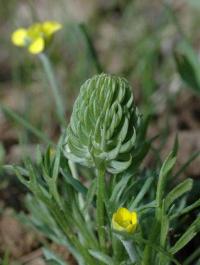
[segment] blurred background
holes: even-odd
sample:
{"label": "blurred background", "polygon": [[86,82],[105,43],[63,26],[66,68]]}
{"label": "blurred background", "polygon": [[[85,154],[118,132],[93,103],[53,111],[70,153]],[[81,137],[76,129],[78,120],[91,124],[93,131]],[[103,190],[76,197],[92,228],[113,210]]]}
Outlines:
{"label": "blurred background", "polygon": [[[60,135],[60,129],[55,110],[54,100],[49,92],[48,84],[40,62],[36,56],[30,54],[24,49],[14,47],[11,41],[11,34],[17,27],[27,27],[37,21],[54,20],[59,22],[64,26],[55,36],[47,51],[60,86],[60,90],[66,111],[66,125],[69,120],[74,101],[79,92],[80,86],[87,79],[98,72],[106,72],[122,76],[128,79],[132,86],[137,104],[144,116],[151,114],[152,122],[149,131],[149,138],[159,134],[159,140],[155,145],[159,158],[163,157],[171,148],[175,136],[178,132],[180,145],[177,168],[200,151],[200,64],[199,60],[200,44],[200,0],[178,0],[174,1],[148,0],[41,0],[0,0],[0,164],[19,164],[26,155],[33,157],[38,143],[45,144],[38,138],[25,126],[1,107],[6,106],[46,134],[56,142]],[[26,191],[18,182],[15,176],[7,175],[0,169],[0,256],[2,257],[8,248],[11,257],[15,264],[44,265],[40,247],[45,240],[33,231],[27,230],[13,215],[24,209],[23,199]],[[196,157],[186,170],[182,177],[192,177],[198,182],[200,175],[200,159]],[[150,156],[145,166],[153,167],[154,159]],[[65,253],[67,259],[73,262],[69,254]],[[52,245],[53,250],[59,247]]]}

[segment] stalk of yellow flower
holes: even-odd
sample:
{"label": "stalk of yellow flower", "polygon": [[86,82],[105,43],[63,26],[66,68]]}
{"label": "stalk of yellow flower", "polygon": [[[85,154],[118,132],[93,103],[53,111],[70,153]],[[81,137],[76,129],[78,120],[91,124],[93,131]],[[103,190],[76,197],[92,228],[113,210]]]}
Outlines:
{"label": "stalk of yellow flower", "polygon": [[66,125],[64,115],[64,108],[61,95],[59,91],[58,82],[57,82],[50,62],[48,58],[44,52],[46,47],[47,43],[55,33],[63,27],[60,23],[53,21],[46,21],[42,23],[35,23],[27,28],[20,28],[13,32],[11,39],[14,45],[27,48],[30,53],[38,55],[40,59],[47,77],[53,96],[55,100],[58,118],[62,125]]}
{"label": "stalk of yellow flower", "polygon": [[45,53],[42,53],[38,55],[43,67],[47,77],[55,102],[57,111],[58,118],[61,124],[64,126],[66,125],[65,118],[65,113],[63,104],[62,99],[60,95],[60,89],[58,85],[58,83],[55,77],[54,72],[52,68],[51,64],[48,58]]}
{"label": "stalk of yellow flower", "polygon": [[[47,79],[55,101],[57,113],[58,118],[62,126],[66,126],[65,117],[65,111],[61,95],[60,94],[60,89],[53,70],[50,60],[44,52],[46,47],[46,44],[56,32],[62,28],[61,24],[55,21],[46,21],[42,23],[35,23],[27,28],[20,28],[13,32],[11,39],[14,45],[21,47],[26,47],[31,54],[38,55],[43,67],[47,77]],[[73,162],[69,161],[69,165],[72,173],[76,179],[76,170],[75,166]]]}

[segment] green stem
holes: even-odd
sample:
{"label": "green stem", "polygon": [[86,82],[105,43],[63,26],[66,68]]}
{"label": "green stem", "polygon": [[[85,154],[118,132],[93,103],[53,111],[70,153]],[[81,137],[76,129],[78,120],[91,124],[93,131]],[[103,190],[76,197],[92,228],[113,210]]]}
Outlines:
{"label": "green stem", "polygon": [[[152,244],[146,244],[144,250],[143,255],[143,259],[142,257],[143,261],[142,263],[143,265],[147,265],[151,264],[152,256],[152,255],[156,253],[152,251],[154,250],[153,249],[151,245]],[[150,227],[150,231],[151,230],[149,234],[148,241],[151,242],[156,242],[157,235],[160,233],[160,225],[158,221],[156,219],[152,227]],[[154,257],[155,259],[155,254]]]}
{"label": "green stem", "polygon": [[56,80],[52,66],[46,54],[42,53],[38,55],[40,60],[42,64],[48,80],[56,105],[57,113],[58,118],[62,125],[65,125],[65,113],[63,104],[62,99],[60,93],[60,89]]}
{"label": "green stem", "polygon": [[104,219],[105,211],[104,207],[104,203],[105,185],[105,170],[100,169],[99,171],[98,169],[98,174],[97,179],[98,177],[97,186],[97,227],[99,239],[100,245],[103,251],[106,247],[105,240],[105,236]]}

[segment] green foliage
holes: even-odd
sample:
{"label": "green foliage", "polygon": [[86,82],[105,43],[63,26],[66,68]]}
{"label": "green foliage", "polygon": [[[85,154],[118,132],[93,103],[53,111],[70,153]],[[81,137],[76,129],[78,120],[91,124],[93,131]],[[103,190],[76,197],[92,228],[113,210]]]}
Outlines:
{"label": "green foliage", "polygon": [[[186,230],[173,243],[170,239],[170,230],[177,227],[179,218],[200,206],[199,200],[185,207],[187,200],[187,193],[192,189],[193,181],[188,179],[179,184],[168,192],[168,185],[175,162],[178,145],[176,140],[172,151],[163,163],[159,173],[151,171],[142,172],[141,166],[144,156],[137,156],[135,164],[123,172],[115,175],[111,178],[106,178],[106,184],[100,197],[100,203],[106,208],[103,212],[103,231],[98,229],[99,220],[98,209],[99,204],[98,197],[98,178],[94,178],[87,187],[82,180],[72,175],[70,164],[66,159],[62,151],[65,141],[64,134],[57,145],[56,150],[49,147],[43,155],[38,147],[36,155],[36,165],[28,159],[24,160],[25,166],[5,166],[6,169],[14,171],[20,180],[33,194],[27,196],[26,205],[31,214],[29,217],[22,213],[18,216],[24,223],[38,230],[51,240],[66,247],[73,254],[79,265],[108,264],[120,265],[124,264],[163,265],[180,264],[175,255],[191,241],[200,230],[200,220],[198,216]],[[111,229],[111,221],[113,213],[121,206],[126,207],[137,212],[139,216],[139,226],[134,234],[121,234]],[[63,265],[68,264],[46,248],[44,254],[49,264]],[[186,260],[186,264],[190,264],[199,257],[200,252],[196,251]],[[144,128],[142,134],[144,135],[146,130]],[[104,173],[100,179],[105,178]]]}

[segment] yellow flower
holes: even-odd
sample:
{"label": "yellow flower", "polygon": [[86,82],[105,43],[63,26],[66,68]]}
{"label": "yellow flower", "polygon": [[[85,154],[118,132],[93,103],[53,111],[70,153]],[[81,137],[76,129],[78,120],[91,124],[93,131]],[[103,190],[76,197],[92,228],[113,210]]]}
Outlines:
{"label": "yellow flower", "polygon": [[14,45],[21,47],[27,47],[29,52],[33,54],[37,54],[43,52],[45,48],[45,46],[48,40],[52,37],[54,33],[62,28],[62,26],[60,23],[53,21],[46,21],[42,23],[36,23],[32,25],[28,28],[27,29],[23,28],[20,28],[13,32],[11,39]]}
{"label": "yellow flower", "polygon": [[137,213],[133,211],[133,212],[130,211],[126,208],[120,208],[113,214],[112,219],[112,225],[113,229],[117,231],[131,233],[135,231],[138,223],[138,220]]}

